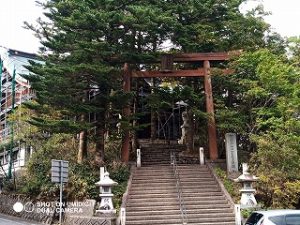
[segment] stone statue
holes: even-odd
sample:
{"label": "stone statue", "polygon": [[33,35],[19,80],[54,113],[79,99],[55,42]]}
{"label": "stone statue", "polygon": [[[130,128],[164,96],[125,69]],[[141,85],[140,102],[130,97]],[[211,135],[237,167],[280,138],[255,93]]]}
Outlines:
{"label": "stone statue", "polygon": [[193,151],[193,126],[192,121],[190,117],[190,113],[188,111],[184,111],[182,114],[183,123],[181,126],[182,131],[182,135],[179,141],[177,142],[180,144],[185,144],[187,148],[187,152],[189,152]]}
{"label": "stone statue", "polygon": [[181,128],[182,134],[180,140],[177,142],[180,144],[184,144],[186,143],[186,139],[187,131],[189,127],[189,125],[187,121],[188,120],[187,116],[187,112],[185,110],[182,114],[183,123],[180,128]]}

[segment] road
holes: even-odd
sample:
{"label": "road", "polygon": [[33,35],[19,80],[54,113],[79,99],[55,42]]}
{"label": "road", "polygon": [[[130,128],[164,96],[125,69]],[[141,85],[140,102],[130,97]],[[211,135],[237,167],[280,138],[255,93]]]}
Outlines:
{"label": "road", "polygon": [[19,218],[5,215],[1,214],[0,215],[0,225],[41,225],[41,223],[33,222],[29,222],[25,220],[23,220]]}

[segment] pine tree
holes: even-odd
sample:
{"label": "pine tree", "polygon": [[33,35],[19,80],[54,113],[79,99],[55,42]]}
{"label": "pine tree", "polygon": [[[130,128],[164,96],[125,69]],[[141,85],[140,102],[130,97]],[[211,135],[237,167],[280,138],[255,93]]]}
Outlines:
{"label": "pine tree", "polygon": [[[263,34],[267,27],[262,20],[251,15],[243,16],[239,11],[239,6],[244,0],[214,0],[192,1],[194,0],[180,1],[140,1],[78,0],[50,0],[42,5],[50,22],[39,21],[39,27],[27,26],[35,31],[40,38],[43,45],[41,52],[41,58],[45,64],[32,63],[29,69],[35,75],[27,76],[37,94],[37,104],[33,107],[40,112],[39,118],[32,118],[31,123],[41,127],[50,133],[57,132],[80,134],[81,139],[78,158],[81,162],[86,154],[86,132],[93,126],[97,126],[96,143],[97,149],[96,154],[98,161],[102,159],[104,150],[103,139],[107,122],[105,118],[111,104],[115,111],[119,112],[129,99],[128,95],[117,90],[121,90],[123,63],[128,62],[134,67],[139,68],[139,63],[154,59],[162,51],[170,51],[165,46],[167,41],[171,41],[173,48],[177,51],[189,52],[194,51],[216,51],[234,49],[248,45],[259,46],[262,41]],[[94,124],[86,119],[91,113],[95,113],[97,118]],[[55,115],[49,115],[49,108],[55,111]],[[115,96],[110,96],[111,90],[115,90]],[[93,99],[89,99],[92,94]]]}

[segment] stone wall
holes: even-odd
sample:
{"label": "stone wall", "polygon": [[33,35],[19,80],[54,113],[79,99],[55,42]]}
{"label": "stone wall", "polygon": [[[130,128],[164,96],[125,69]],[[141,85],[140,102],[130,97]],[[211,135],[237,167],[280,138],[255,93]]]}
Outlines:
{"label": "stone wall", "polygon": [[96,201],[88,199],[83,201],[77,202],[69,202],[67,203],[65,208],[64,209],[64,225],[87,225],[85,224],[92,225],[111,225],[114,220],[114,218],[106,215],[105,214],[97,215],[95,216]]}
{"label": "stone wall", "polygon": [[105,218],[93,217],[68,217],[68,218],[64,220],[64,225],[88,225],[112,225],[111,220],[103,219]]}
{"label": "stone wall", "polygon": [[[54,216],[57,219],[59,211],[59,203],[55,201],[37,201],[35,202],[28,198],[24,196],[20,195],[8,195],[0,194],[0,213],[18,217],[28,220],[39,222],[46,224],[50,224],[54,222]],[[63,207],[63,224],[66,225],[112,225],[115,221],[115,217],[109,217],[105,215],[94,216],[95,212],[96,200],[86,200],[84,201],[80,201],[70,202],[64,203]],[[17,203],[22,206],[20,212],[16,212],[14,209],[14,205]]]}
{"label": "stone wall", "polygon": [[[34,206],[35,203],[33,202],[28,198],[24,196],[18,195],[8,195],[0,194],[0,213],[1,213],[22,218],[28,220],[30,220],[40,222],[46,224],[51,224],[53,220],[54,214],[54,209],[47,212],[43,213],[37,210]],[[16,212],[13,207],[17,202],[22,204],[18,205],[23,205],[23,209],[19,212]]]}

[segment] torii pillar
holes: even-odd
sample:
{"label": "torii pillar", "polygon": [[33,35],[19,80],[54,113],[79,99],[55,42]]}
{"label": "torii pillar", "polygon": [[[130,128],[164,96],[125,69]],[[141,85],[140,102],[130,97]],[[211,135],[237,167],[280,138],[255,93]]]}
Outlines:
{"label": "torii pillar", "polygon": [[214,160],[218,159],[217,140],[216,124],[215,120],[214,107],[212,89],[211,79],[210,72],[210,64],[208,60],[204,60],[204,84],[206,103],[206,110],[208,114],[209,118],[208,119],[208,134],[209,150],[210,160]]}

